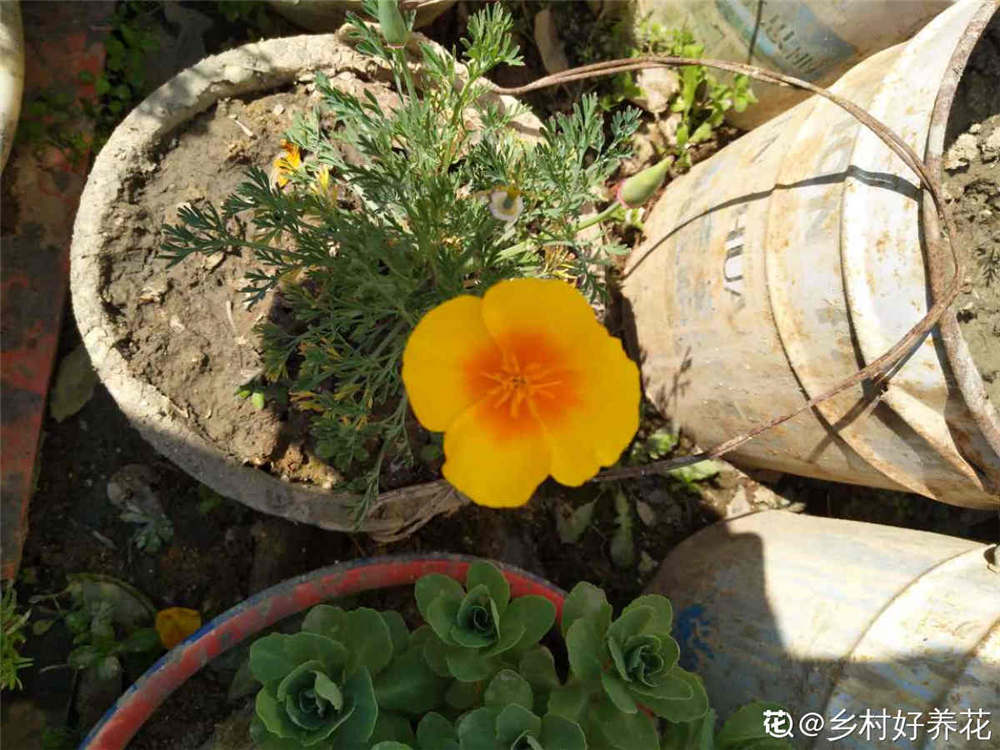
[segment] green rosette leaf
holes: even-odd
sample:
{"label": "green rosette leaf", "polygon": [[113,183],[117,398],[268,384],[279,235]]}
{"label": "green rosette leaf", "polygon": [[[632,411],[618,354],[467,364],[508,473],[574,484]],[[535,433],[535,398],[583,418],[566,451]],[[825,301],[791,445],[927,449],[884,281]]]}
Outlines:
{"label": "green rosette leaf", "polygon": [[448,681],[434,672],[425,660],[421,646],[417,644],[395,659],[374,680],[375,692],[380,708],[418,716],[441,706],[444,699],[444,691]]}
{"label": "green rosette leaf", "polygon": [[542,747],[546,750],[586,750],[587,746],[586,738],[583,731],[579,725],[560,716],[550,714],[542,717],[540,738]]}
{"label": "green rosette leaf", "polygon": [[417,725],[416,736],[420,750],[459,750],[459,738],[452,723],[440,714],[432,712],[425,715]]}
{"label": "green rosette leaf", "polygon": [[582,618],[591,620],[598,635],[603,637],[612,620],[612,606],[608,603],[605,593],[599,588],[587,582],[582,582],[574,586],[564,601],[561,628],[562,636],[566,637],[570,628],[577,620]]}
{"label": "green rosette leaf", "polygon": [[293,635],[273,634],[260,639],[250,647],[250,670],[264,685],[255,698],[256,728],[252,731],[261,738],[257,745],[283,750],[287,747],[309,747],[321,743],[330,748],[347,750],[367,742],[375,725],[378,709],[370,676],[365,667],[349,673],[347,667],[350,659],[343,645],[317,633],[301,632]]}
{"label": "green rosette leaf", "polygon": [[476,561],[470,565],[467,573],[466,586],[469,592],[481,584],[486,586],[500,616],[502,617],[510,601],[510,586],[506,579],[497,567],[487,561]]}
{"label": "green rosette leaf", "polygon": [[496,741],[496,719],[499,712],[494,708],[483,707],[466,713],[459,721],[456,728],[460,746],[460,750],[497,750]]}
{"label": "green rosette leaf", "polygon": [[496,644],[500,636],[500,617],[498,608],[486,584],[479,584],[468,591],[461,604],[449,632],[452,642],[465,648],[485,648]]}
{"label": "green rosette leaf", "polygon": [[492,679],[487,687],[483,697],[485,706],[501,708],[510,705],[519,705],[530,711],[533,704],[533,692],[528,682],[515,671],[508,669],[501,669]]}
{"label": "green rosette leaf", "polygon": [[251,647],[249,660],[251,672],[256,679],[265,685],[278,683],[301,664],[308,661],[319,661],[323,666],[323,670],[328,673],[345,668],[348,660],[347,650],[339,643],[321,635],[303,632],[291,635],[279,634],[271,634],[255,641]]}
{"label": "green rosette leaf", "polygon": [[651,710],[657,715],[673,722],[688,722],[702,717],[709,709],[708,697],[701,680],[698,676],[675,666],[660,681],[656,688],[648,689],[640,689],[633,683],[629,684],[630,692],[637,702]]}

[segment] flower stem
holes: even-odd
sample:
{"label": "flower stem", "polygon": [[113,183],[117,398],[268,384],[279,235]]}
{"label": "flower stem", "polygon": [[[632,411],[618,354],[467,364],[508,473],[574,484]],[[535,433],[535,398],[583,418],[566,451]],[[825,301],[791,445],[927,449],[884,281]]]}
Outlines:
{"label": "flower stem", "polygon": [[[624,211],[618,201],[614,201],[602,211],[577,224],[573,230],[573,234],[575,235],[590,227],[600,223]],[[525,240],[514,245],[508,247],[498,253],[499,257],[509,257],[529,248],[532,243],[530,240]],[[542,246],[560,243],[551,241],[550,243],[542,243]]]}

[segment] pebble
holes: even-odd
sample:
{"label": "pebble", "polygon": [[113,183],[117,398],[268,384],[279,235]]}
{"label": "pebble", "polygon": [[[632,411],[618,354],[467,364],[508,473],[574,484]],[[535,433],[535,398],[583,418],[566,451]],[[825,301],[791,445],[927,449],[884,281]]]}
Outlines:
{"label": "pebble", "polygon": [[977,140],[973,134],[965,133],[958,137],[953,145],[946,153],[943,166],[946,171],[955,171],[967,166],[975,157],[977,153]]}
{"label": "pebble", "polygon": [[985,157],[994,159],[1000,156],[1000,127],[996,127],[993,132],[979,145]]}
{"label": "pebble", "polygon": [[274,107],[272,111],[274,115],[282,115],[285,111],[285,107],[282,103],[277,103]]}

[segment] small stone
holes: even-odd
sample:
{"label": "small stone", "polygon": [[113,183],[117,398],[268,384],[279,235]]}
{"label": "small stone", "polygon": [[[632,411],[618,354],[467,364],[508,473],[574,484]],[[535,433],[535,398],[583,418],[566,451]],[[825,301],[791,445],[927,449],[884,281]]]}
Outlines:
{"label": "small stone", "polygon": [[978,134],[981,130],[981,123],[975,123],[969,127],[969,132],[973,134]]}
{"label": "small stone", "polygon": [[730,518],[743,515],[752,511],[752,507],[747,498],[746,488],[741,486],[737,490],[728,504],[725,513],[725,518]]}
{"label": "small stone", "polygon": [[971,161],[975,158],[977,151],[977,141],[974,135],[966,133],[959,136],[953,145],[946,153],[943,165],[945,170],[950,171],[956,171],[968,166]]}
{"label": "small stone", "polygon": [[636,75],[636,84],[642,91],[641,95],[631,98],[633,103],[651,113],[656,114],[666,111],[681,87],[679,75],[673,70],[665,68],[641,69]]}
{"label": "small stone", "polygon": [[282,115],[285,111],[285,107],[283,104],[279,103],[274,106],[272,110],[273,114],[278,115]]}
{"label": "small stone", "polygon": [[995,159],[1000,156],[1000,127],[996,127],[993,131],[980,145],[984,158]]}
{"label": "small stone", "polygon": [[186,331],[186,327],[181,322],[176,315],[170,317],[169,324],[170,328],[179,332]]}
{"label": "small stone", "polygon": [[216,252],[207,256],[203,256],[202,263],[203,268],[208,271],[211,271],[218,267],[225,259],[225,254],[221,252]]}

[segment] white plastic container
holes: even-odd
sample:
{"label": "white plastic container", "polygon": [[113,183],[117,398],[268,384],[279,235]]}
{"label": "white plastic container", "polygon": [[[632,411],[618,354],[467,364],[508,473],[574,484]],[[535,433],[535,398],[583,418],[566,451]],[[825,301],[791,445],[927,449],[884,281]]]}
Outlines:
{"label": "white plastic container", "polygon": [[[633,311],[647,396],[706,446],[714,445],[781,414],[792,412],[883,354],[927,312],[929,288],[952,274],[948,260],[923,257],[917,177],[872,133],[832,102],[815,96],[737,140],[669,185],[646,221],[647,240],[629,258],[624,291]],[[938,329],[924,340],[892,377],[883,394],[856,387],[759,436],[729,455],[733,462],[826,479],[913,492],[956,505],[987,508],[1000,506],[1000,421],[949,311]],[[972,47],[995,8],[996,4],[962,0],[937,17],[909,42],[883,51],[852,69],[833,88],[897,132],[919,155],[939,153],[950,102]]]}
{"label": "white plastic container", "polygon": [[24,45],[20,4],[15,0],[4,0],[0,5],[0,172],[6,163],[13,141],[19,116],[24,79]]}
{"label": "white plastic container", "polygon": [[[647,591],[664,594],[672,600],[683,665],[702,675],[713,705],[724,718],[750,697],[781,703],[795,720],[794,747],[882,748],[994,748],[1000,745],[1000,570],[988,562],[990,547],[971,541],[895,527],[769,511],[715,524],[684,541],[669,554]],[[893,739],[893,721],[885,739],[859,731],[865,710],[920,714],[925,725],[913,741],[907,735]],[[962,711],[985,710],[992,733],[989,741],[970,741],[959,732],[967,718]],[[948,741],[928,734],[931,710],[952,711],[958,728]],[[831,745],[832,718],[854,716],[855,731]],[[799,722],[809,712],[824,718],[824,730],[812,739],[800,731]]]}
{"label": "white plastic container", "polygon": [[[706,57],[753,64],[806,80],[821,86],[829,85],[852,66],[876,52],[908,39],[932,18],[951,4],[950,0],[638,0],[636,18],[653,20],[666,28],[688,28],[704,47]],[[759,125],[806,98],[806,92],[754,81],[753,87],[760,102],[742,113],[730,113],[730,121],[746,129]]]}

